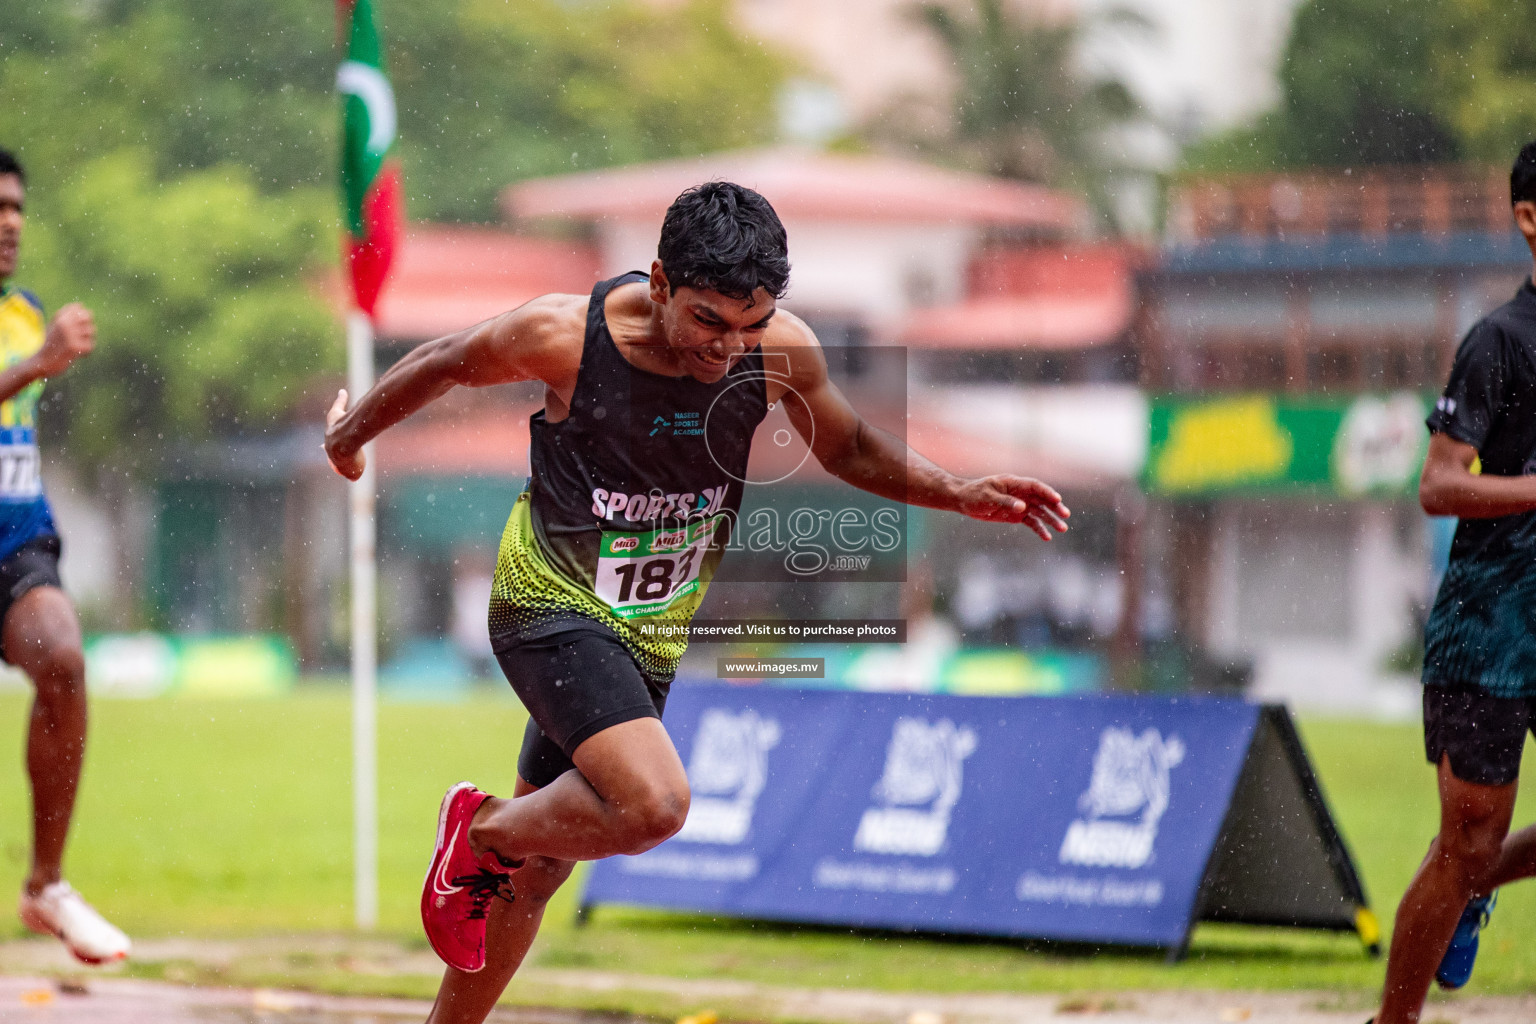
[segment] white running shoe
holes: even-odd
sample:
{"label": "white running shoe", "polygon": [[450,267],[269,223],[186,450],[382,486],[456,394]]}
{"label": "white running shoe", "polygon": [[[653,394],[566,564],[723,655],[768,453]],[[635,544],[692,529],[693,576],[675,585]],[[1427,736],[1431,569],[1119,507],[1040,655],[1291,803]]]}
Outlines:
{"label": "white running shoe", "polygon": [[41,934],[50,934],[61,940],[75,957],[84,963],[96,965],[127,958],[131,947],[129,938],[91,906],[66,882],[61,880],[47,886],[36,896],[23,891],[19,906],[19,918],[28,929]]}

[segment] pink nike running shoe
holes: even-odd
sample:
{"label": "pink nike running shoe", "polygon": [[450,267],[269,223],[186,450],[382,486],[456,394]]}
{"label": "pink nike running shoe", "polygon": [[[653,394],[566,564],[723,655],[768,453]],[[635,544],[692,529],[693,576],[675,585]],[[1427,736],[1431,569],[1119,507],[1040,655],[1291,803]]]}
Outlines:
{"label": "pink nike running shoe", "polygon": [[426,935],[434,951],[448,965],[464,972],[477,972],[485,966],[486,916],[492,899],[499,898],[510,902],[515,898],[508,867],[492,852],[477,858],[471,850],[467,835],[475,813],[489,796],[468,782],[461,782],[448,789],[441,803],[435,848],[421,894],[421,915]]}

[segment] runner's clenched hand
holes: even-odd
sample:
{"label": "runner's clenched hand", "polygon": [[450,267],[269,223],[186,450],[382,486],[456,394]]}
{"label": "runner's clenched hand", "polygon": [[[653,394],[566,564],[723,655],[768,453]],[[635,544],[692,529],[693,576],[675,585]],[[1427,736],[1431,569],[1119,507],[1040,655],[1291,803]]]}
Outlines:
{"label": "runner's clenched hand", "polygon": [[78,303],[69,303],[58,310],[48,327],[44,342],[35,357],[40,376],[47,378],[63,373],[74,361],[90,353],[94,349],[95,326],[92,314],[86,307]]}
{"label": "runner's clenched hand", "polygon": [[356,481],[362,476],[365,465],[365,457],[361,449],[353,447],[344,440],[338,425],[347,412],[348,392],[342,389],[327,413],[324,449],[334,470],[348,480]]}
{"label": "runner's clenched hand", "polygon": [[994,475],[967,482],[961,490],[959,511],[972,518],[996,522],[1023,523],[1044,540],[1049,541],[1055,533],[1066,532],[1070,511],[1054,489],[1036,479],[1009,475]]}

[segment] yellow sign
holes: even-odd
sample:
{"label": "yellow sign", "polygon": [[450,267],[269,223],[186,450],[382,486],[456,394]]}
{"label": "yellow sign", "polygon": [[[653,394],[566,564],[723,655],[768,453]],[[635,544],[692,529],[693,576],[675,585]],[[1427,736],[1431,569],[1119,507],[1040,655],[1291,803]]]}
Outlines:
{"label": "yellow sign", "polygon": [[1202,491],[1284,479],[1292,461],[1294,446],[1292,435],[1279,423],[1277,402],[1263,395],[1210,401],[1183,409],[1171,420],[1166,442],[1156,448],[1150,474],[1155,489],[1163,492]]}

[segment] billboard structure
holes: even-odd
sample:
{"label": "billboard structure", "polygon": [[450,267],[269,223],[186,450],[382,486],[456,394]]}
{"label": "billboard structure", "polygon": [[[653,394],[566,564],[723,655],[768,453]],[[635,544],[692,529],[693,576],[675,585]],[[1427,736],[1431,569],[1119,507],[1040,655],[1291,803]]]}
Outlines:
{"label": "billboard structure", "polygon": [[589,876],[581,910],[612,903],[648,905],[741,917],[870,928],[1159,947],[1180,956],[1199,920],[1227,921],[1355,931],[1373,952],[1380,937],[1356,872],[1285,709],[1230,701],[1123,697],[999,698],[833,692],[682,683],[668,704],[669,727],[685,757],[694,798],[687,823],[677,836],[643,855],[599,861]]}

